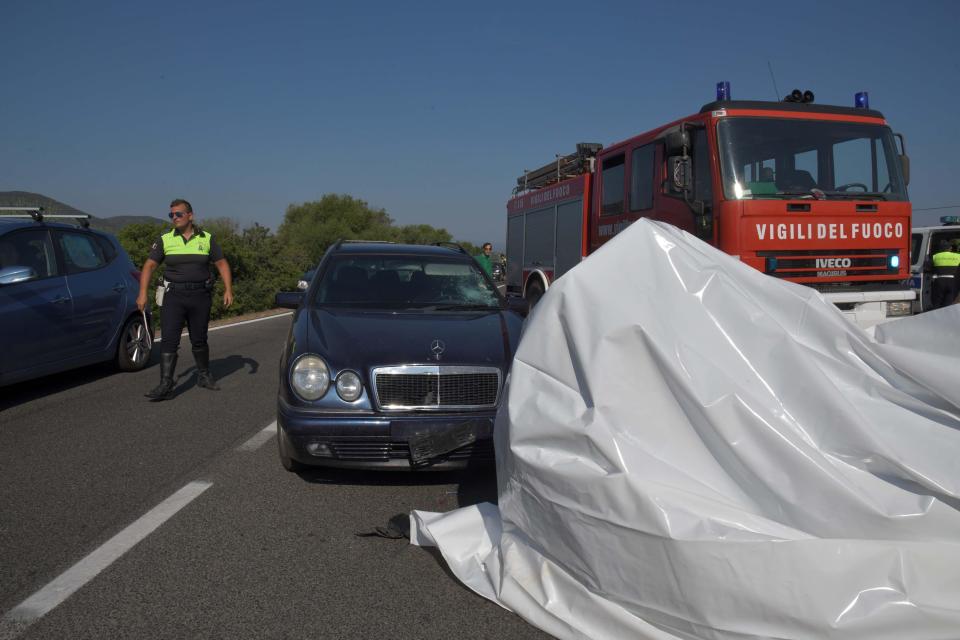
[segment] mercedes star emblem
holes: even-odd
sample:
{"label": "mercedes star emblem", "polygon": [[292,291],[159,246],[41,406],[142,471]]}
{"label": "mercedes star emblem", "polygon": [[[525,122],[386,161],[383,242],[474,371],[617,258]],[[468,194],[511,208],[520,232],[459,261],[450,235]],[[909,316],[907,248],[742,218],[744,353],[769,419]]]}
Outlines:
{"label": "mercedes star emblem", "polygon": [[430,349],[436,359],[439,360],[442,354],[445,350],[445,343],[437,339],[434,339],[430,345]]}

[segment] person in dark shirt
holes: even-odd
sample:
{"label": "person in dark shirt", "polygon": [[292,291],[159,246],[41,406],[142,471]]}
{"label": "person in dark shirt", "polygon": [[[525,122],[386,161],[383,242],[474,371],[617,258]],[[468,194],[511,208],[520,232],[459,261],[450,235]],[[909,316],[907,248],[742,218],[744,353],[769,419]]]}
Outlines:
{"label": "person in dark shirt", "polygon": [[223,305],[228,308],[233,302],[231,269],[219,245],[210,233],[203,230],[194,224],[192,206],[186,200],[177,199],[170,203],[170,216],[174,228],[160,237],[153,245],[141,271],[140,290],[137,300],[138,309],[143,310],[147,302],[147,292],[152,274],[160,263],[165,263],[163,302],[161,316],[161,383],[145,395],[153,401],[165,400],[172,397],[174,388],[174,375],[182,328],[186,321],[198,374],[198,386],[212,390],[220,389],[209,370],[209,351],[207,335],[212,299],[212,281],[209,267],[211,263],[216,267],[224,283]]}

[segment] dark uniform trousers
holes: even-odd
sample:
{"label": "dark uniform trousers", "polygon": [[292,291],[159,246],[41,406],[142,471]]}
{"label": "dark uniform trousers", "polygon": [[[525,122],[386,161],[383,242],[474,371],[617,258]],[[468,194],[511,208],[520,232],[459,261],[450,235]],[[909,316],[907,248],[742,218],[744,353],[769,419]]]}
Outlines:
{"label": "dark uniform trousers", "polygon": [[940,308],[954,303],[957,293],[957,282],[960,278],[960,253],[946,248],[931,256],[931,261],[933,270],[932,295],[933,308]]}
{"label": "dark uniform trousers", "polygon": [[932,287],[932,302],[933,308],[940,308],[952,304],[957,294],[955,290],[955,283],[956,277],[934,276]]}
{"label": "dark uniform trousers", "polygon": [[194,350],[206,347],[209,321],[212,303],[211,291],[206,288],[189,289],[177,288],[175,283],[164,297],[161,313],[161,353],[176,353],[179,347],[183,325],[187,323],[191,345]]}

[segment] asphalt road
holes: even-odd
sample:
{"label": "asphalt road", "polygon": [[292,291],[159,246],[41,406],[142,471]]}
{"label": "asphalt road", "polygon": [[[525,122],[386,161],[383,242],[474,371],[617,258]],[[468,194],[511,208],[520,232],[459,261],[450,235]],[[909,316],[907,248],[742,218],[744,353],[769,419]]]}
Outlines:
{"label": "asphalt road", "polygon": [[443,638],[547,638],[523,620],[470,592],[449,574],[438,555],[400,540],[356,536],[413,509],[444,511],[496,497],[493,471],[425,474],[329,471],[289,474],[279,466],[273,432],[279,352],[290,323],[288,315],[211,332],[212,369],[223,389],[214,393],[195,387],[189,350],[181,347],[180,380],[175,400],[150,404],[142,394],[157,383],[157,365],[135,374],[114,373],[109,367],[95,367],[0,389],[0,638]]}

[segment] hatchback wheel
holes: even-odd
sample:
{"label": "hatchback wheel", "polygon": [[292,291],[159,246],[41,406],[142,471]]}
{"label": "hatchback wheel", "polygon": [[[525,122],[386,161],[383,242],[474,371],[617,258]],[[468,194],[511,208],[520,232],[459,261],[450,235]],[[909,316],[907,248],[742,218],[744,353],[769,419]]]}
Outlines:
{"label": "hatchback wheel", "polygon": [[137,371],[143,369],[149,360],[152,344],[148,334],[149,330],[144,323],[142,316],[133,316],[126,324],[118,344],[117,361],[118,367],[124,371]]}

